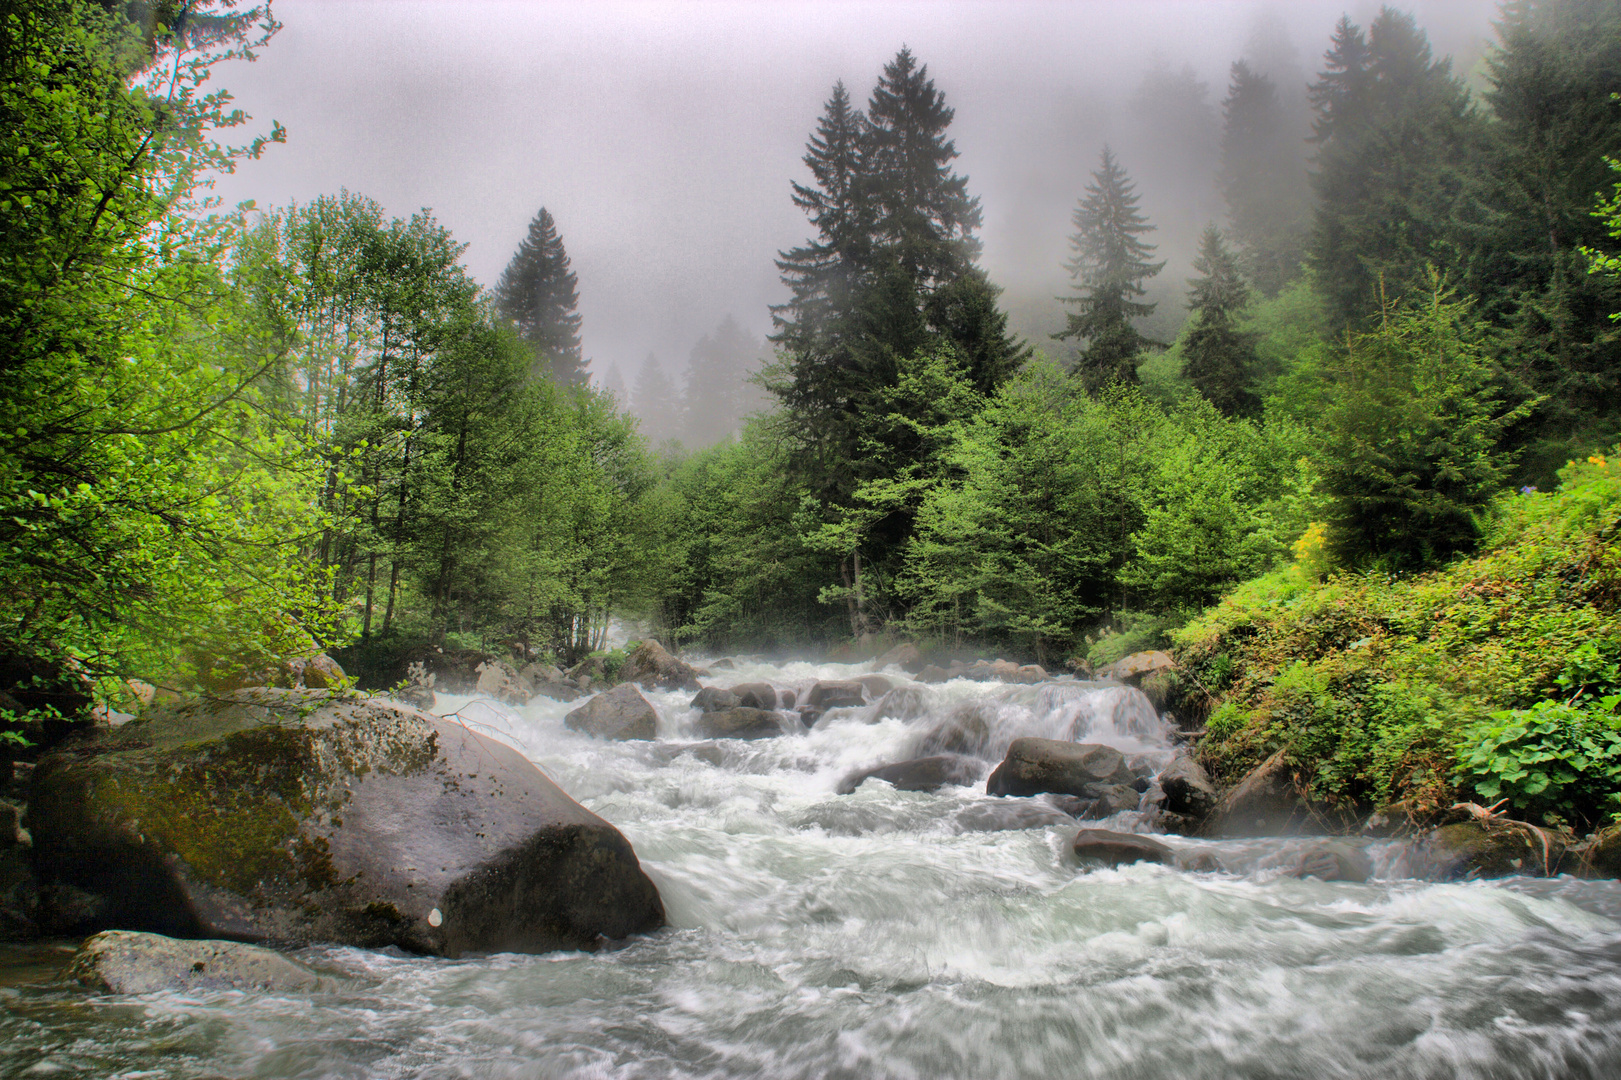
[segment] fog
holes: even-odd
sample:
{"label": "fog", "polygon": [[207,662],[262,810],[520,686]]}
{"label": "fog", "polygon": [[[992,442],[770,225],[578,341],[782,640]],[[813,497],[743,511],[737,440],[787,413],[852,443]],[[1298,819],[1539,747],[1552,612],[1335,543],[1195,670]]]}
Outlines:
{"label": "fog", "polygon": [[[808,237],[807,223],[790,201],[790,181],[808,179],[800,158],[834,80],[843,79],[859,104],[900,45],[910,45],[956,112],[957,165],[984,207],[983,260],[1019,330],[1041,343],[1061,323],[1070,215],[1107,140],[1135,180],[1168,266],[1157,284],[1176,310],[1197,231],[1222,211],[1211,180],[1229,64],[1243,56],[1273,75],[1284,92],[1303,93],[1342,11],[1366,27],[1377,5],[1290,1],[1287,5],[1231,2],[937,3],[452,3],[275,1],[283,29],[255,64],[229,63],[216,74],[262,131],[278,119],[290,137],[216,185],[223,200],[275,207],[348,188],[403,216],[426,206],[467,245],[465,261],[479,282],[493,285],[541,205],[552,212],[578,275],[585,355],[599,381],[613,364],[628,383],[652,353],[677,381],[695,344],[730,315],[756,338],[770,331],[769,305],[785,299],[772,258]],[[1477,82],[1496,7],[1478,0],[1431,0],[1407,5],[1437,49]],[[1179,77],[1185,67],[1207,88],[1208,130],[1156,131],[1140,94],[1149,72]]]}

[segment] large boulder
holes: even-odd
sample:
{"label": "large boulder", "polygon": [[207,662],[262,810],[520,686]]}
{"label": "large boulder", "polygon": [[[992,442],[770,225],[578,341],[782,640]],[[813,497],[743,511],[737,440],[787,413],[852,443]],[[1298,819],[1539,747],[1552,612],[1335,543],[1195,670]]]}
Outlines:
{"label": "large boulder", "polygon": [[894,719],[909,721],[926,715],[930,701],[929,692],[918,686],[903,686],[890,690],[880,699],[874,712],[874,720]]}
{"label": "large boulder", "polygon": [[710,738],[756,739],[779,736],[785,732],[776,712],[752,708],[734,707],[705,713],[699,718],[698,725],[700,732]]}
{"label": "large boulder", "polygon": [[853,680],[827,680],[816,682],[807,693],[803,704],[812,708],[823,710],[842,707],[857,707],[865,704],[864,688],[861,682]]}
{"label": "large boulder", "polygon": [[1218,792],[1205,770],[1193,759],[1185,755],[1179,755],[1159,773],[1158,780],[1165,797],[1164,811],[1179,815],[1192,822],[1201,822],[1213,811],[1219,800]]}
{"label": "large boulder", "polygon": [[889,666],[898,666],[907,671],[914,672],[922,668],[923,656],[918,646],[912,643],[902,643],[895,646],[875,659],[872,663],[873,671],[880,671]]}
{"label": "large boulder", "polygon": [[1019,796],[1052,793],[1096,798],[1102,789],[1131,784],[1136,777],[1119,751],[1106,745],[1076,743],[1028,737],[1013,740],[1006,756],[987,780],[986,794]]}
{"label": "large boulder", "polygon": [[1257,766],[1220,799],[1200,831],[1203,835],[1233,837],[1297,834],[1329,835],[1355,831],[1362,817],[1354,808],[1342,810],[1313,803],[1280,750]]}
{"label": "large boulder", "polygon": [[857,771],[846,776],[836,788],[838,794],[851,794],[868,779],[878,779],[889,783],[899,790],[933,792],[944,786],[975,783],[981,773],[982,763],[975,759],[959,755],[948,754],[919,758]]}
{"label": "large boulder", "polygon": [[[770,683],[756,682],[736,685],[730,688],[730,693],[735,696],[736,705],[751,708],[773,710],[779,706],[779,697],[775,688]],[[793,701],[791,693],[783,707],[792,707]]]}
{"label": "large boulder", "polygon": [[1468,880],[1518,875],[1547,876],[1559,873],[1565,847],[1554,834],[1516,822],[1471,820],[1438,828],[1425,835],[1418,844],[1416,863],[1431,876],[1443,880]]}
{"label": "large boulder", "polygon": [[1168,652],[1153,650],[1131,654],[1105,667],[1096,673],[1099,678],[1113,679],[1124,682],[1132,682],[1157,672],[1169,671],[1176,667],[1176,662]]}
{"label": "large boulder", "polygon": [[1288,872],[1295,877],[1314,877],[1322,881],[1366,882],[1373,874],[1373,864],[1363,849],[1343,841],[1326,840],[1313,843],[1300,852]]}
{"label": "large boulder", "polygon": [[697,691],[699,687],[698,677],[694,668],[670,655],[657,641],[648,639],[630,653],[618,671],[620,681],[637,683],[647,688]]}
{"label": "large boulder", "polygon": [[521,706],[526,704],[535,696],[533,684],[504,660],[490,659],[477,666],[478,679],[475,685],[475,693],[507,704]]}
{"label": "large boulder", "polygon": [[582,706],[568,713],[564,718],[565,726],[573,730],[611,740],[653,740],[656,736],[657,712],[633,683],[624,683],[593,697]]}
{"label": "large boulder", "polygon": [[1150,862],[1172,865],[1176,862],[1174,852],[1165,844],[1146,836],[1095,829],[1082,829],[1075,837],[1072,847],[1077,857],[1084,862],[1100,862],[1111,867],[1140,862]]}
{"label": "large boulder", "polygon": [[121,994],[142,994],[168,990],[185,993],[210,990],[233,990],[281,993],[319,990],[323,982],[316,973],[273,950],[233,941],[215,940],[180,940],[156,934],[114,929],[93,935],[77,949],[64,977],[94,991]]}
{"label": "large boulder", "polygon": [[875,674],[866,674],[858,677],[855,681],[859,683],[865,691],[867,698],[878,699],[890,692],[894,685],[891,680],[884,676]]}
{"label": "large boulder", "polygon": [[705,713],[735,708],[742,704],[738,696],[731,690],[715,687],[705,687],[698,692],[688,705]]}
{"label": "large boulder", "polygon": [[54,924],[61,933],[130,928],[184,937],[341,943],[442,955],[593,947],[600,938],[619,938],[663,925],[663,904],[628,843],[612,826],[571,799],[517,751],[456,723],[381,699],[346,698],[314,691],[251,690],[165,708],[57,751],[33,773],[29,814],[36,868],[47,886],[60,885],[90,898],[81,914]]}
{"label": "large boulder", "polygon": [[955,710],[923,731],[912,748],[916,757],[945,753],[979,755],[985,751],[991,739],[993,724],[988,715],[990,709],[976,705],[967,705]]}

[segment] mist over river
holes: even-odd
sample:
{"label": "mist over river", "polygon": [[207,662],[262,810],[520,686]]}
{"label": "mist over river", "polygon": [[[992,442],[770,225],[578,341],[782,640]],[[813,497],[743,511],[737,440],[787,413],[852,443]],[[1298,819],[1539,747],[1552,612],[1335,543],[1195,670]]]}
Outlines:
{"label": "mist over river", "polygon": [[[1137,691],[1069,683],[1020,686],[959,680],[922,690],[916,717],[869,722],[877,706],[831,711],[810,731],[755,741],[701,741],[687,692],[647,694],[661,713],[657,742],[604,742],[565,729],[562,716],[576,706],[542,698],[516,710],[485,700],[443,696],[437,709],[521,749],[570,794],[623,831],[663,895],[670,927],[596,952],[447,960],[324,946],[296,954],[331,978],[324,992],[289,996],[231,993],[92,998],[48,981],[52,954],[15,950],[0,993],[0,1077],[698,1077],[1089,1078],[1612,1077],[1621,1074],[1621,884],[1560,879],[1443,884],[1408,878],[1408,851],[1397,842],[1368,842],[1376,876],[1364,885],[1288,875],[1302,840],[1164,840],[1189,862],[1220,866],[1200,873],[1147,864],[1087,871],[1070,851],[1075,823],[1005,827],[1061,818],[1050,801],[987,797],[983,782],[924,795],[874,780],[841,797],[834,788],[852,770],[911,757],[930,725],[968,710],[986,722],[985,773],[1017,735],[1110,743],[1129,755],[1170,756],[1164,730]],[[858,666],[737,662],[715,685],[763,680],[794,688],[863,672]],[[1148,832],[1144,815],[1125,811],[1103,825]]]}

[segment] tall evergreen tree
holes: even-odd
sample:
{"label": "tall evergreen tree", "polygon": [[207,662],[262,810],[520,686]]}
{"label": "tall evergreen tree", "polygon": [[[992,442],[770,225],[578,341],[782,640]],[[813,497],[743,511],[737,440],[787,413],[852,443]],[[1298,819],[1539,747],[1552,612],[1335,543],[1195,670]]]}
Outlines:
{"label": "tall evergreen tree", "polygon": [[1427,37],[1410,16],[1384,7],[1366,35],[1347,20],[1340,21],[1321,76],[1310,92],[1317,115],[1313,136],[1319,147],[1313,181],[1319,198],[1309,260],[1337,318],[1354,321],[1375,311],[1380,284],[1391,296],[1422,289],[1428,265],[1454,270],[1463,263],[1456,224],[1479,149],[1479,121],[1462,82],[1452,74],[1450,59],[1434,60]]}
{"label": "tall evergreen tree", "polygon": [[1220,180],[1232,236],[1242,252],[1240,259],[1245,272],[1264,295],[1272,297],[1299,272],[1310,228],[1311,191],[1296,129],[1273,82],[1241,60],[1232,65],[1228,95],[1223,104],[1223,127]]}
{"label": "tall evergreen tree", "polygon": [[682,438],[685,445],[695,449],[710,445],[738,430],[746,413],[753,407],[754,400],[748,380],[761,364],[764,350],[760,342],[744,330],[729,314],[714,331],[701,338],[690,354],[683,400]]}
{"label": "tall evergreen tree", "polygon": [[601,381],[601,389],[614,401],[615,407],[622,410],[627,408],[629,403],[629,391],[617,362],[610,362]]}
{"label": "tall evergreen tree", "polygon": [[1153,343],[1139,333],[1132,320],[1151,315],[1157,305],[1134,299],[1144,295],[1144,281],[1158,274],[1165,264],[1148,261],[1155,248],[1141,238],[1154,228],[1140,212],[1134,186],[1106,145],[1098,168],[1072,218],[1077,231],[1069,240],[1075,255],[1066,265],[1081,295],[1061,298],[1077,308],[1067,313],[1068,325],[1056,339],[1080,338],[1086,343],[1077,356],[1075,370],[1092,389],[1116,381],[1136,383],[1138,356]]}
{"label": "tall evergreen tree", "polygon": [[562,386],[584,386],[588,380],[581,349],[577,280],[561,238],[549,213],[543,206],[531,223],[527,234],[493,291],[498,312],[516,326],[520,336],[536,351],[536,374],[545,374]]}
{"label": "tall evergreen tree", "polygon": [[630,409],[640,420],[642,433],[655,446],[667,440],[677,438],[680,433],[681,404],[675,386],[654,353],[649,352],[640,369],[631,393]]}
{"label": "tall evergreen tree", "polygon": [[1217,409],[1226,415],[1253,415],[1261,404],[1249,387],[1257,364],[1254,336],[1237,330],[1235,318],[1248,302],[1251,293],[1239,271],[1237,262],[1214,225],[1208,226],[1202,236],[1200,252],[1193,265],[1200,276],[1190,283],[1189,305],[1193,322],[1183,344],[1184,358],[1182,372]]}
{"label": "tall evergreen tree", "polygon": [[1607,249],[1603,223],[1592,215],[1593,195],[1612,181],[1604,158],[1621,147],[1621,109],[1611,97],[1621,89],[1621,3],[1616,0],[1515,0],[1504,5],[1497,28],[1498,46],[1487,58],[1487,101],[1492,111],[1489,164],[1477,226],[1470,237],[1467,286],[1479,296],[1481,314],[1504,329],[1496,359],[1530,391],[1546,397],[1521,439],[1532,444],[1525,463],[1525,479],[1539,483],[1583,445],[1606,445],[1615,438],[1621,414],[1621,336],[1608,314],[1621,308],[1621,290],[1612,278],[1589,274],[1582,248]]}

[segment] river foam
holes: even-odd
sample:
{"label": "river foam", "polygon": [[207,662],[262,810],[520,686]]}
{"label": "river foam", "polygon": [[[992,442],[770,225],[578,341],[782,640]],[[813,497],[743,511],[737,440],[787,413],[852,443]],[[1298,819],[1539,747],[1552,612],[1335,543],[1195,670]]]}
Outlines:
{"label": "river foam", "polygon": [[[1021,733],[1111,742],[1127,753],[1166,754],[1165,731],[1130,695],[1074,684],[1031,687],[957,681],[930,688],[923,716],[870,722],[874,707],[834,711],[806,732],[760,742],[702,742],[684,693],[650,693],[661,715],[657,743],[604,743],[566,730],[562,718],[573,706],[540,698],[525,708],[447,697],[439,709],[520,748],[571,794],[624,831],[666,900],[669,929],[596,952],[449,961],[342,948],[307,949],[300,955],[341,980],[331,992],[286,997],[229,993],[90,999],[44,986],[0,988],[0,1074],[171,1077],[1096,1077],[1100,1078],[1603,1077],[1621,1074],[1621,886],[1570,880],[1444,884],[1406,879],[1391,845],[1370,845],[1377,876],[1366,884],[1328,883],[1283,874],[1293,840],[1163,840],[1186,853],[1212,852],[1224,869],[1197,873],[1144,864],[1083,873],[1067,850],[1073,824],[987,832],[964,827],[964,812],[1000,804],[975,784],[923,795],[871,780],[846,797],[833,791],[848,772],[905,756],[924,727],[967,709],[988,720],[987,763]],[[740,663],[716,684],[763,680],[797,688],[862,670],[838,665]],[[1110,825],[1146,829],[1145,819],[1125,813]]]}

